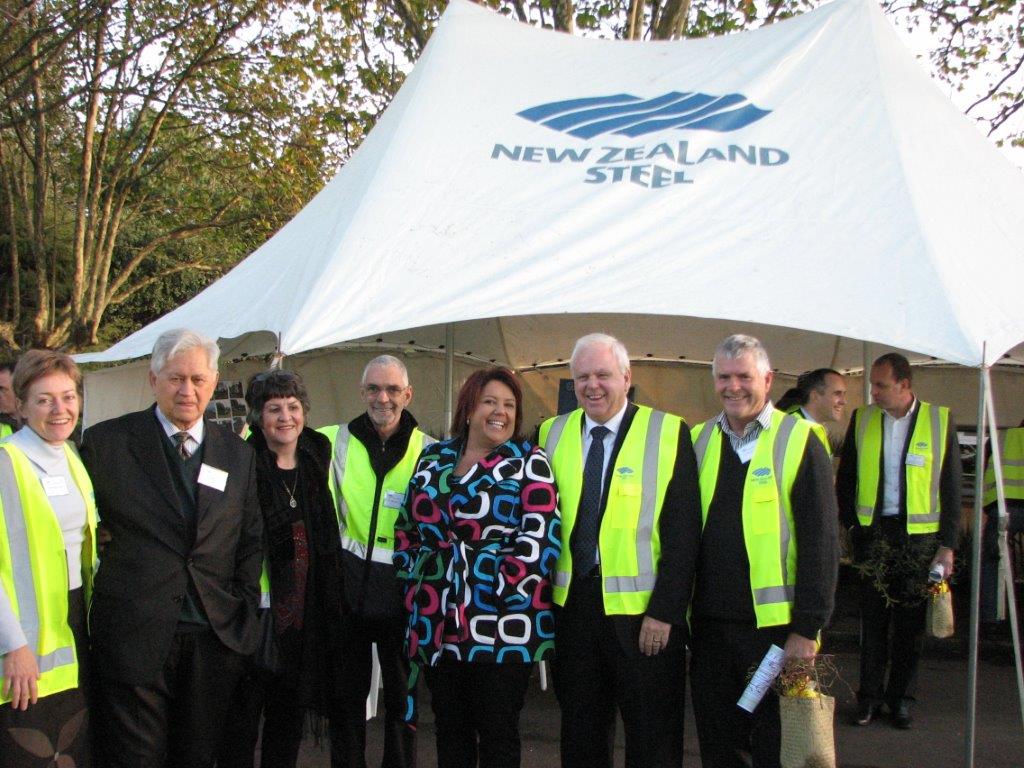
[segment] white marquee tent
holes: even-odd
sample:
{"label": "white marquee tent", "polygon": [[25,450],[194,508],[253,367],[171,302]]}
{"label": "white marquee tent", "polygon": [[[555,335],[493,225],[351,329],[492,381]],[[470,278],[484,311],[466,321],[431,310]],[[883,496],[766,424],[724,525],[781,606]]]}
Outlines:
{"label": "white marquee tent", "polygon": [[1024,339],[1024,177],[993,149],[927,78],[873,1],[843,0],[769,27],[721,38],[649,43],[576,38],[519,24],[462,0],[452,0],[420,60],[378,125],[336,177],[279,233],[197,297],[105,351],[81,356],[81,360],[112,361],[145,356],[160,331],[186,325],[227,341],[227,355],[279,352],[288,355],[407,329],[421,329],[409,338],[428,346],[443,342],[444,324],[461,322],[456,347],[518,366],[564,358],[567,342],[559,327],[566,312],[661,315],[642,330],[653,335],[636,346],[657,359],[705,359],[722,331],[748,321],[825,335],[816,339],[790,332],[775,354],[782,368],[797,371],[828,359],[845,368],[861,364],[862,346],[835,337],[872,342],[972,366],[994,361]]}
{"label": "white marquee tent", "polygon": [[[227,356],[294,355],[349,345],[362,352],[390,346],[418,354],[443,348],[471,360],[496,360],[522,369],[564,360],[578,333],[603,327],[623,338],[635,356],[656,361],[706,361],[715,343],[730,331],[751,329],[767,340],[775,365],[791,373],[821,365],[856,368],[865,360],[865,343],[984,369],[1009,353],[1020,362],[1024,334],[1024,176],[999,155],[928,79],[872,0],[838,0],[818,10],[754,31],[719,38],[665,42],[617,42],[572,37],[519,24],[462,0],[452,0],[422,56],[377,126],[338,174],[288,225],[224,277],[184,305],[103,352],[78,356],[83,361],[119,361],[144,356],[162,331],[186,325],[221,339]],[[118,377],[99,373],[90,378],[112,385]]]}

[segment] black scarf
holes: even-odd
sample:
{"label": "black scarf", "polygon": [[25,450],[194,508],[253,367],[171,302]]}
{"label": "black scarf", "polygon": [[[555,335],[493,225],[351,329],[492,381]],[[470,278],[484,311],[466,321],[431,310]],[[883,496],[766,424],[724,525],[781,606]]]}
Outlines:
{"label": "black scarf", "polygon": [[297,513],[288,504],[294,494],[306,532],[309,560],[305,592],[303,629],[289,637],[280,648],[279,683],[295,691],[298,703],[322,715],[331,713],[333,699],[337,696],[341,655],[340,635],[342,594],[341,548],[336,515],[328,484],[330,441],[310,428],[303,429],[298,441],[296,486],[290,495],[286,490],[276,465],[276,455],[270,450],[260,429],[255,428],[249,438],[257,457],[257,488],[263,516],[272,605],[293,590],[293,561],[295,556],[292,525]]}

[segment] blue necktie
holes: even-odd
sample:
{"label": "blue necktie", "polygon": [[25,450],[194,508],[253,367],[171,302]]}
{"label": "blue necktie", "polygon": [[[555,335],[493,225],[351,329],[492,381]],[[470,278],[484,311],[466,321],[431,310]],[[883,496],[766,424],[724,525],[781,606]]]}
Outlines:
{"label": "blue necktie", "polygon": [[600,512],[603,480],[604,458],[604,438],[611,431],[606,427],[598,425],[590,429],[591,443],[584,466],[582,490],[572,538],[572,554],[575,572],[584,575],[589,574],[595,565],[600,525]]}

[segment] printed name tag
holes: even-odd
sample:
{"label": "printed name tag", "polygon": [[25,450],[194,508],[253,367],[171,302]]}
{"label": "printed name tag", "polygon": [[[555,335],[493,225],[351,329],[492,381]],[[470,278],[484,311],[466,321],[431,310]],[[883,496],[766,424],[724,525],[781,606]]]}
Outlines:
{"label": "printed name tag", "polygon": [[395,509],[400,508],[403,502],[404,502],[405,494],[397,491],[387,490],[385,493],[384,505],[386,508]]}
{"label": "printed name tag", "polygon": [[741,463],[747,463],[751,460],[756,448],[756,441],[752,441],[740,447],[737,453]]}
{"label": "printed name tag", "polygon": [[219,491],[224,491],[228,478],[228,472],[213,467],[207,464],[202,463],[198,477],[198,483],[212,488]]}
{"label": "printed name tag", "polygon": [[45,492],[48,497],[56,497],[70,494],[65,477],[47,477],[42,480],[43,487]]}
{"label": "printed name tag", "polygon": [[910,466],[920,467],[924,467],[926,462],[925,457],[921,455],[916,454],[908,453],[906,459],[906,464]]}

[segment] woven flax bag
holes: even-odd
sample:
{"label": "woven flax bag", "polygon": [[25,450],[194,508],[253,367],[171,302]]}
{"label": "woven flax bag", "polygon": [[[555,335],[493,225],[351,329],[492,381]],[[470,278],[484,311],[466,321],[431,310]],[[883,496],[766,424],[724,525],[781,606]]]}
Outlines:
{"label": "woven flax bag", "polygon": [[833,725],[835,698],[827,695],[818,695],[812,698],[800,696],[780,696],[781,741],[780,758],[781,768],[836,768]]}
{"label": "woven flax bag", "polygon": [[940,582],[932,591],[928,598],[926,617],[926,626],[929,634],[936,638],[948,638],[954,634],[954,616],[952,600],[952,594],[946,582]]}

